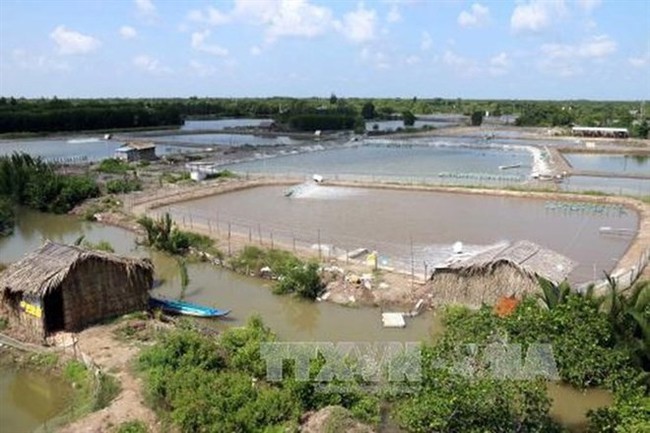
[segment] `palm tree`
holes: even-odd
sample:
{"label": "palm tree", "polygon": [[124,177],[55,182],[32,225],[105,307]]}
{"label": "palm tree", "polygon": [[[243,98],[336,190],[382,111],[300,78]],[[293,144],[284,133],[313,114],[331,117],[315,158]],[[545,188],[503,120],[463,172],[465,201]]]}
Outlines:
{"label": "palm tree", "polygon": [[539,276],[537,278],[543,293],[537,295],[542,300],[549,310],[556,308],[559,305],[565,302],[571,291],[570,285],[565,281],[557,285],[551,281]]}

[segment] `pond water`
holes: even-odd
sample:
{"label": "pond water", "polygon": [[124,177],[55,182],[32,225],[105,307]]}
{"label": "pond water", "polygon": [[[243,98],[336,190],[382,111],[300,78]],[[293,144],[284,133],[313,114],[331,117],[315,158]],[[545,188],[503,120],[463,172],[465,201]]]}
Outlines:
{"label": "pond water", "polygon": [[572,282],[582,282],[600,277],[603,271],[611,271],[630,243],[631,238],[600,235],[599,228],[605,226],[637,230],[638,217],[635,213],[614,207],[593,211],[584,209],[570,210],[542,200],[469,194],[458,194],[418,191],[332,187],[323,185],[306,184],[295,189],[292,197],[284,197],[289,188],[276,186],[254,188],[185,202],[159,210],[168,211],[178,219],[192,216],[194,223],[207,225],[206,219],[210,218],[213,231],[218,220],[220,229],[226,232],[229,222],[233,231],[262,238],[268,244],[271,236],[277,241],[290,246],[295,238],[300,244],[312,245],[318,242],[336,247],[335,256],[361,247],[379,251],[381,264],[409,270],[414,266],[416,275],[422,275],[425,269],[452,256],[452,245],[457,241],[463,242],[465,251],[475,252],[504,241],[529,240],[563,254],[578,263],[570,278]]}
{"label": "pond water", "polygon": [[182,134],[157,136],[151,139],[156,143],[173,144],[191,145],[200,147],[213,146],[231,146],[252,145],[261,146],[284,145],[295,145],[303,143],[303,141],[293,139],[286,136],[270,137],[261,136],[249,134],[235,134],[221,133],[211,134]]}
{"label": "pond water", "polygon": [[578,192],[587,191],[597,191],[609,194],[620,195],[650,196],[650,179],[621,178],[613,177],[581,176],[571,176],[562,181],[561,188],[566,191],[574,191]]}
{"label": "pond water", "polygon": [[611,405],[613,401],[612,396],[609,392],[603,389],[596,389],[580,390],[567,385],[563,385],[554,383],[549,383],[547,387],[548,396],[552,399],[552,405],[550,411],[551,416],[573,432],[584,432],[587,426],[588,421],[586,415],[589,410],[593,410]]}
{"label": "pond water", "polygon": [[270,119],[240,118],[232,118],[228,119],[204,120],[186,120],[180,129],[184,131],[192,131],[223,130],[229,128],[238,128],[259,127],[262,123],[270,121]]}
{"label": "pond water", "polygon": [[[364,145],[283,156],[230,165],[226,168],[242,173],[251,172],[261,173],[306,174],[318,173],[325,176],[346,175],[374,176],[384,179],[391,179],[403,177],[422,178],[431,177],[441,181],[440,173],[476,173],[525,178],[531,173],[532,155],[527,150],[520,148],[486,147],[480,148],[464,147],[445,141],[430,142],[430,145],[394,145],[377,141]],[[515,165],[521,163],[521,167],[501,171],[498,166]]]}
{"label": "pond water", "polygon": [[31,432],[47,421],[55,417],[64,411],[69,403],[72,392],[69,386],[62,380],[40,373],[23,369],[19,370],[6,366],[0,366],[0,424],[2,432],[21,433]]}
{"label": "pond water", "polygon": [[638,174],[650,177],[650,157],[622,155],[586,154],[577,153],[577,154],[568,153],[563,155],[567,160],[575,169],[580,170],[596,171],[612,173]]}
{"label": "pond water", "polygon": [[[124,142],[85,137],[86,138],[53,138],[33,140],[31,139],[9,140],[0,140],[0,156],[7,155],[17,152],[22,152],[27,153],[33,156],[39,156],[47,160],[55,160],[65,158],[73,158],[80,159],[84,156],[87,161],[97,161],[106,158],[113,157],[115,150],[124,144]],[[156,153],[161,156],[166,154],[184,152],[186,149],[163,145],[156,148]]]}

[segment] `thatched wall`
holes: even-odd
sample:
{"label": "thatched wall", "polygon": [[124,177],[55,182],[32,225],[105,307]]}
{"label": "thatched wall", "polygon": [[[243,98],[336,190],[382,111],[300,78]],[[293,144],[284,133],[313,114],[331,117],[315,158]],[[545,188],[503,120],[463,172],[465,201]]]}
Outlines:
{"label": "thatched wall", "polygon": [[433,275],[431,281],[432,304],[436,305],[451,304],[463,304],[473,307],[479,307],[482,303],[493,305],[503,296],[513,295],[520,297],[525,294],[540,292],[539,286],[535,278],[523,272],[517,267],[507,262],[499,262],[493,266],[470,269],[437,269]]}
{"label": "thatched wall", "polygon": [[39,343],[43,340],[44,332],[43,318],[29,314],[22,309],[19,304],[22,299],[22,293],[12,294],[8,292],[4,292],[0,294],[0,315],[8,319],[10,327],[19,334],[20,340]]}
{"label": "thatched wall", "polygon": [[77,331],[90,324],[112,317],[125,314],[131,312],[145,309],[148,301],[148,292],[153,282],[153,273],[144,271],[135,267],[131,268],[122,264],[97,258],[89,258],[78,263],[63,282],[59,290],[62,290],[63,298],[65,331]]}

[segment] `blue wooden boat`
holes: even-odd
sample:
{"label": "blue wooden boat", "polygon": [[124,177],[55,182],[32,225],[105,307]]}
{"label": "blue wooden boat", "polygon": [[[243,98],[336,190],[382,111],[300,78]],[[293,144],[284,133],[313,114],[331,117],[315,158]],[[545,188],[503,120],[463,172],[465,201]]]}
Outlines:
{"label": "blue wooden boat", "polygon": [[229,314],[231,310],[222,310],[183,301],[163,298],[152,297],[149,300],[149,306],[154,309],[160,309],[168,313],[200,317],[222,317]]}

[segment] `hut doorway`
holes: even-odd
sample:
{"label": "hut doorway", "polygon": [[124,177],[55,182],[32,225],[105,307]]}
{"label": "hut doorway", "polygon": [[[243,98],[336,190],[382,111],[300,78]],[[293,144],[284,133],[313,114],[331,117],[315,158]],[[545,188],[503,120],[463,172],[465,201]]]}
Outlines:
{"label": "hut doorway", "polygon": [[46,333],[56,332],[64,329],[63,297],[61,288],[59,287],[45,295],[43,302],[43,311],[45,318],[45,329]]}

